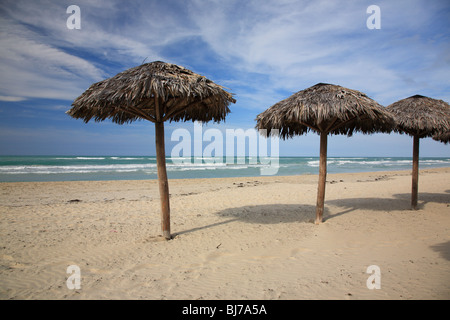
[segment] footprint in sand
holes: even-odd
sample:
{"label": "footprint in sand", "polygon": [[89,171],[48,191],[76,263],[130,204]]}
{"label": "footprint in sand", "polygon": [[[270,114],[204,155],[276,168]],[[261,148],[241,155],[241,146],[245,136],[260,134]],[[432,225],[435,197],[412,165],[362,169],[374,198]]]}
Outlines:
{"label": "footprint in sand", "polygon": [[303,248],[299,247],[301,248],[295,248],[291,250],[290,255],[292,257],[298,254],[299,253],[311,252],[312,250],[307,248]]}
{"label": "footprint in sand", "polygon": [[205,261],[208,262],[212,262],[222,257],[229,257],[234,255],[233,253],[225,252],[214,252],[207,255],[206,254]]}

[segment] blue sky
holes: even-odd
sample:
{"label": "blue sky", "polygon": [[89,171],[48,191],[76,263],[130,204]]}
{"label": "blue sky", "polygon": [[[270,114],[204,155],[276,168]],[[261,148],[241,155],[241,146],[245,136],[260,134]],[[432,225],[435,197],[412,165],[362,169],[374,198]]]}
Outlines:
{"label": "blue sky", "polygon": [[[450,102],[450,2],[445,0],[365,1],[227,0],[213,1],[199,0],[115,1],[107,0],[35,1],[0,1],[0,155],[155,155],[153,123],[141,121],[121,126],[108,121],[88,124],[65,115],[74,99],[92,84],[142,63],[158,60],[175,63],[203,75],[233,92],[238,103],[230,106],[231,112],[225,123],[205,125],[205,129],[214,128],[221,130],[254,128],[256,115],[293,93],[321,82],[332,83],[364,92],[384,106],[417,93]],[[393,134],[356,135],[352,137],[334,136],[329,138],[328,151],[329,156],[412,156],[412,141],[409,136]],[[315,133],[280,142],[280,155],[316,156],[319,150],[319,139]],[[450,156],[450,146],[427,139],[421,139],[421,156]],[[370,15],[365,10],[372,4],[380,6],[381,29],[368,30],[366,22]],[[66,23],[71,14],[65,12],[69,5],[78,5],[81,11],[81,29],[68,29]],[[171,141],[171,132],[179,127],[193,131],[193,123],[166,123],[166,150],[167,154],[177,142]]]}

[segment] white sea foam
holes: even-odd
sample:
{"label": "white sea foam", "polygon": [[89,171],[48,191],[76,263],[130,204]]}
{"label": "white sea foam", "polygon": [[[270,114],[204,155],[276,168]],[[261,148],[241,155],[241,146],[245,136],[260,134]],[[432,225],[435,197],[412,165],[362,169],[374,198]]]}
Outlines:
{"label": "white sea foam", "polygon": [[115,160],[139,160],[143,158],[129,157],[110,157],[110,159]]}
{"label": "white sea foam", "polygon": [[[412,160],[386,158],[382,160],[367,160],[359,161],[356,159],[367,159],[365,158],[328,158],[327,161],[327,166],[331,166],[335,165],[340,166],[360,166],[371,167],[369,166],[378,167],[389,167],[396,166],[401,167],[412,166]],[[419,165],[433,165],[435,164],[450,165],[450,159],[423,159],[419,161]],[[307,165],[311,167],[319,167],[320,160],[307,161]],[[348,160],[341,160],[343,159],[350,159]]]}
{"label": "white sea foam", "polygon": [[4,166],[0,167],[0,173],[9,174],[47,174],[70,173],[80,173],[103,172],[129,172],[138,171],[143,169],[152,168],[156,167],[156,164],[119,164],[115,165],[69,165],[65,166],[59,165],[52,166],[48,165],[41,165],[19,166]]}
{"label": "white sea foam", "polygon": [[103,160],[106,158],[102,157],[76,157],[76,159],[81,160]]}

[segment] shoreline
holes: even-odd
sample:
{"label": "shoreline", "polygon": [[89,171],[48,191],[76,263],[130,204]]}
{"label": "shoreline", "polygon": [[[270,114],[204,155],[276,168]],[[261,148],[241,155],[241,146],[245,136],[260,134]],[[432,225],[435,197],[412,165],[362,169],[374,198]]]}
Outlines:
{"label": "shoreline", "polygon": [[[169,179],[172,233],[176,237],[169,241],[158,241],[160,230],[160,206],[157,180],[68,181],[64,182],[13,182],[0,184],[0,299],[172,299],[176,300],[217,299],[245,300],[356,299],[450,299],[450,168],[429,168],[419,170],[419,210],[410,210],[411,174],[410,170],[354,173],[332,173],[327,175],[324,223],[318,226],[314,224],[318,174],[281,176],[187,179]],[[366,287],[367,269],[372,264],[381,268],[381,290],[371,290]],[[69,265],[78,265],[81,271],[81,289],[71,290],[66,285]]]}
{"label": "shoreline", "polygon": [[[318,177],[318,173],[302,173],[304,174],[282,175],[268,175],[242,176],[220,177],[196,178],[168,178],[169,182],[174,181],[209,180],[220,179],[264,179],[287,178],[293,177],[316,176]],[[100,180],[61,180],[51,181],[0,181],[0,184],[17,184],[40,183],[78,183],[76,182],[85,183],[91,182],[95,183],[102,182],[108,183],[113,182],[130,182],[134,181],[139,182],[158,182],[157,178],[153,179],[128,179],[120,180],[122,179]],[[363,175],[386,174],[394,173],[392,174],[411,174],[412,169],[406,169],[402,170],[394,169],[392,170],[369,171],[347,172],[331,173],[327,172],[327,183],[328,181],[328,176],[337,175]],[[420,168],[420,162],[419,164],[419,175],[422,171],[425,173],[430,170],[448,170],[450,167],[438,167]]]}

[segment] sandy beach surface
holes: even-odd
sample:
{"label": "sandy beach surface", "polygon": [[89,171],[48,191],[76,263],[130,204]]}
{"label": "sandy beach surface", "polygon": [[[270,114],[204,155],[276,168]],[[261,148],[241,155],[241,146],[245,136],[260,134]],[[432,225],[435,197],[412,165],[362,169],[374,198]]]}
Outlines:
{"label": "sandy beach surface", "polygon": [[[171,241],[160,240],[160,205],[157,181],[48,182],[30,183],[0,183],[0,299],[262,299],[450,299],[450,168],[420,170],[419,182],[419,211],[410,211],[411,175],[409,171],[341,174],[328,174],[327,179],[324,224],[314,225],[318,175],[209,179],[170,180],[172,233],[176,236]],[[67,279],[73,275],[66,270],[73,264],[80,269],[80,288],[68,288]],[[368,273],[367,268],[374,265],[380,269],[380,275]],[[369,289],[367,283],[370,276],[373,284],[380,284],[380,289]]]}

